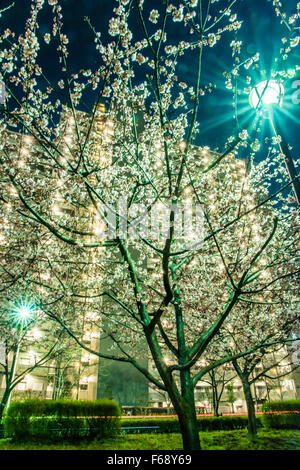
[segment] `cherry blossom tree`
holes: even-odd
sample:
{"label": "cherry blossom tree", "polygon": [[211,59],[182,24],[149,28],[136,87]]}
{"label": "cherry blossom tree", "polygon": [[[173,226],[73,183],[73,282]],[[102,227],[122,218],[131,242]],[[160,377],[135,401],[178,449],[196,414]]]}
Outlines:
{"label": "cherry blossom tree", "polygon": [[[257,438],[257,427],[255,415],[255,408],[251,386],[270,373],[275,378],[274,369],[281,364],[285,364],[285,371],[279,375],[286,375],[297,367],[292,361],[290,348],[295,327],[299,322],[299,307],[290,305],[294,310],[292,314],[286,310],[288,304],[284,301],[285,287],[279,282],[277,289],[277,298],[276,302],[241,298],[241,303],[236,308],[234,313],[225,324],[223,328],[214,339],[214,347],[218,349],[220,355],[232,357],[232,365],[241,382],[248,413],[248,435],[251,440]],[[237,355],[247,349],[251,352],[245,356],[237,357]],[[239,309],[244,308],[244,313]]]}
{"label": "cherry blossom tree", "polygon": [[[278,344],[268,349],[261,348],[258,354],[255,354],[247,356],[244,361],[233,359],[232,363],[242,383],[243,391],[247,406],[248,418],[248,435],[250,440],[253,440],[257,438],[257,424],[255,414],[255,408],[251,388],[258,380],[266,378],[271,378],[271,380],[279,379],[290,374],[294,370],[297,368],[297,364],[293,364],[285,346],[285,340],[281,345],[279,339]],[[284,371],[277,374],[271,371],[275,371],[278,365]]]}
{"label": "cherry blossom tree", "polygon": [[[237,105],[235,123],[222,151],[213,151],[201,144],[201,120],[205,98],[214,92],[216,84],[205,76],[207,60],[222,43],[232,49],[232,62],[224,72],[224,85],[232,91],[235,106],[241,93],[247,98],[251,81],[250,71],[260,66],[258,53],[243,59],[243,46],[236,36],[242,25],[237,16],[238,1],[209,1],[183,0],[180,4],[166,0],[153,9],[153,2],[123,0],[117,1],[108,25],[109,40],[105,42],[90,18],[84,19],[93,36],[97,57],[96,66],[74,71],[68,36],[64,29],[63,10],[58,0],[34,0],[23,34],[18,36],[8,28],[1,34],[2,50],[0,57],[7,98],[0,120],[1,148],[0,152],[3,235],[6,249],[14,236],[25,244],[28,230],[37,230],[39,261],[37,271],[28,273],[19,264],[19,272],[38,300],[39,308],[62,326],[79,345],[100,357],[132,364],[157,388],[167,393],[178,415],[185,449],[200,449],[195,407],[194,390],[198,381],[211,370],[259,351],[265,344],[259,340],[260,323],[252,322],[256,341],[224,356],[221,350],[209,365],[201,366],[201,360],[209,347],[228,325],[239,322],[247,327],[248,305],[269,323],[271,315],[295,322],[296,285],[299,279],[296,242],[299,231],[299,216],[291,195],[292,188],[276,138],[267,143],[267,149],[260,149],[259,117],[250,116],[247,125],[240,127]],[[112,348],[105,353],[86,347],[79,336],[82,314],[87,313],[105,336],[112,340]],[[38,56],[47,49],[57,52],[60,76],[51,81]],[[275,11],[290,30],[287,46],[279,54],[292,55],[291,38],[297,27],[299,8],[288,18],[274,0]],[[52,30],[42,38],[39,32],[39,13],[50,6]],[[275,75],[282,80],[288,75],[281,61]],[[254,158],[259,149],[264,151],[266,158],[258,164]],[[95,107],[86,106],[87,98],[94,98]],[[148,368],[142,364],[145,358],[151,361]],[[192,64],[193,73],[182,72]],[[271,302],[275,310],[265,309]],[[99,104],[106,102],[105,113]],[[248,159],[239,159],[246,151]],[[276,191],[271,183],[276,178]],[[170,34],[176,25],[176,34]],[[24,234],[18,229],[24,225]]]}

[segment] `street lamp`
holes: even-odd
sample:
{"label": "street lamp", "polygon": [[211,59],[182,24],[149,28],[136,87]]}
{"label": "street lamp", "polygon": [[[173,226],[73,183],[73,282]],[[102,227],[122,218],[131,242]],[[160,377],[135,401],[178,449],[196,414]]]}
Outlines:
{"label": "street lamp", "polygon": [[252,89],[249,96],[250,105],[256,110],[267,106],[273,105],[277,105],[281,107],[283,102],[284,88],[283,84],[278,82],[275,80],[266,80],[261,82],[254,87]]}
{"label": "street lamp", "polygon": [[273,107],[281,107],[283,103],[284,89],[283,84],[273,79],[271,80],[265,80],[254,86],[249,95],[249,100],[251,107],[258,111],[264,110],[267,112],[263,115],[269,119],[274,133],[277,138],[278,134],[282,137],[280,142],[278,138],[278,144],[280,151],[285,157],[285,162],[290,179],[292,183],[294,192],[298,206],[300,206],[300,184],[299,179],[287,142],[285,141],[283,133],[273,111]]}
{"label": "street lamp", "polygon": [[31,323],[34,317],[34,312],[36,308],[35,305],[27,300],[22,300],[19,302],[14,304],[11,311],[11,316],[13,320],[17,327],[18,327],[22,330],[30,323]]}
{"label": "street lamp", "polygon": [[[33,303],[26,300],[21,300],[20,302],[14,303],[11,312],[11,316],[15,325],[18,330],[17,344],[17,348],[13,358],[11,375],[10,378],[10,383],[12,384],[15,378],[16,371],[17,367],[18,359],[21,343],[22,338],[21,337],[24,330],[33,322],[35,314],[34,314],[36,307]],[[11,390],[10,390],[6,406],[7,409],[10,405],[11,397]]]}

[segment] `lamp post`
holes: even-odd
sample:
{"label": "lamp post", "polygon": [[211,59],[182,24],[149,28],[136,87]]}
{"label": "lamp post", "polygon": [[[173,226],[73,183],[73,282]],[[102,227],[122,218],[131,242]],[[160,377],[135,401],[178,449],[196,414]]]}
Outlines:
{"label": "lamp post", "polygon": [[[33,320],[33,315],[35,308],[34,304],[27,303],[26,301],[22,301],[20,304],[16,304],[12,310],[11,315],[14,322],[18,330],[17,344],[17,348],[13,358],[12,366],[10,376],[10,385],[12,384],[15,378],[21,342],[21,337],[23,332],[29,325]],[[8,408],[10,404],[11,399],[12,389],[10,388],[6,405],[6,408]]]}
{"label": "lamp post", "polygon": [[289,177],[292,183],[295,196],[298,206],[300,206],[300,182],[289,148],[274,112],[273,107],[281,107],[283,102],[284,90],[283,84],[275,80],[264,80],[256,85],[250,92],[249,100],[250,104],[256,111],[261,110],[266,112],[265,116],[270,120],[271,126],[276,137],[281,136],[281,142],[278,138],[278,144],[280,151],[285,156],[285,162]]}

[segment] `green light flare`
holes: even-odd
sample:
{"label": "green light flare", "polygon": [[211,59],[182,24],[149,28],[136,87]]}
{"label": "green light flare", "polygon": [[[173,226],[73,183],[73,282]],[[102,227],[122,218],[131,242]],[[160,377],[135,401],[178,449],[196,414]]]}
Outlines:
{"label": "green light flare", "polygon": [[33,320],[34,316],[34,312],[36,308],[34,304],[26,299],[24,299],[14,304],[11,311],[11,316],[13,320],[18,326],[22,326],[23,327],[27,325]]}
{"label": "green light flare", "polygon": [[284,91],[284,86],[280,83],[275,80],[265,80],[256,85],[250,92],[249,101],[251,106],[255,109],[266,106],[269,106],[275,104],[281,107],[283,99]]}

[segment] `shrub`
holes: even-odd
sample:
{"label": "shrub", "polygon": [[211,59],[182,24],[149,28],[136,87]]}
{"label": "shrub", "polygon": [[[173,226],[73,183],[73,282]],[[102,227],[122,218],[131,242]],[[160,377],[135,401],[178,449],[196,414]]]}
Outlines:
{"label": "shrub", "polygon": [[[163,433],[176,433],[180,432],[180,428],[178,418],[162,418],[159,417],[155,418],[150,418],[146,419],[142,418],[134,418],[122,419],[121,424],[121,428],[133,428],[125,431],[128,432],[146,432],[142,429],[140,430],[137,428],[144,428],[149,426],[149,432],[151,432],[151,427],[159,426],[159,429],[155,430],[156,432]],[[199,431],[234,430],[247,428],[248,420],[247,416],[221,416],[219,417],[198,417],[197,420]],[[257,416],[258,426],[261,426],[260,417]]]}
{"label": "shrub", "polygon": [[118,433],[119,425],[120,408],[117,403],[111,400],[84,401],[68,400],[41,400],[31,399],[23,401],[16,401],[11,404],[5,415],[3,420],[5,437],[10,437],[16,440],[24,440],[34,438],[67,439],[104,437]]}
{"label": "shrub", "polygon": [[[141,415],[172,415],[176,413],[174,408],[172,406],[170,407],[159,407],[139,406],[122,406],[122,411],[124,415],[130,415],[134,416]],[[199,415],[200,414],[205,412],[205,409],[201,407],[196,407],[196,411]]]}
{"label": "shrub", "polygon": [[[244,415],[238,416],[231,416],[209,417],[203,417],[197,419],[199,430],[204,431],[230,430],[243,429],[247,427],[248,423],[248,416]],[[257,423],[260,427],[260,419],[261,418],[257,417]]]}
{"label": "shrub", "polygon": [[108,437],[116,434],[119,429],[119,420],[116,418],[104,418],[62,417],[30,417],[30,435],[34,438],[49,440],[49,436],[52,441],[84,439],[91,439]]}
{"label": "shrub", "polygon": [[264,412],[273,411],[299,411],[300,413],[300,400],[299,400],[293,399],[295,400],[289,400],[275,401],[265,402],[262,407],[262,411]]}
{"label": "shrub", "polygon": [[287,400],[285,401],[280,401],[268,402],[264,403],[262,410],[263,410],[262,421],[264,426],[268,428],[287,429],[300,429],[300,400]]}
{"label": "shrub", "polygon": [[64,417],[71,416],[69,417],[90,416],[119,416],[121,413],[119,406],[115,401],[106,399],[93,401],[85,400],[74,400],[62,399],[52,400],[30,399],[20,401],[16,401],[12,402],[6,414],[12,417],[16,417],[20,416],[24,417],[35,416],[60,416]]}

